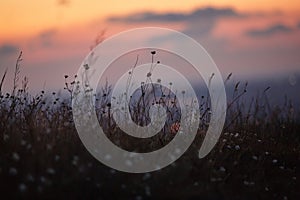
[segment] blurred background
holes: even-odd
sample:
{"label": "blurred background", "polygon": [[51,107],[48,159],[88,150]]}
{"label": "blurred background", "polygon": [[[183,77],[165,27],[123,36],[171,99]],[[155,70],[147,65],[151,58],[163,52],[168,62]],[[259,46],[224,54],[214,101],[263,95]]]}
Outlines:
{"label": "blurred background", "polygon": [[[300,0],[294,0],[212,0],[208,1],[190,0],[153,0],[149,1],[133,0],[122,1],[112,0],[46,0],[42,1],[34,0],[21,1],[15,0],[0,0],[0,79],[0,143],[0,199],[54,199],[61,198],[90,199],[286,199],[299,199],[300,131]],[[119,172],[100,163],[86,150],[78,136],[74,123],[70,97],[75,84],[74,77],[84,58],[102,40],[122,31],[145,26],[152,26],[170,28],[184,33],[198,41],[209,53],[217,65],[224,79],[228,100],[226,121],[221,138],[209,155],[202,159],[198,159],[198,152],[210,119],[210,101],[207,93],[200,94],[201,122],[195,141],[184,155],[170,166],[152,173],[134,174]],[[128,137],[116,126],[112,117],[110,98],[111,87],[106,85],[96,96],[96,109],[99,121],[109,139],[122,148],[130,147],[135,150],[146,147],[148,143],[159,148],[170,141],[174,135],[171,128],[178,125],[172,121],[156,139],[150,138],[150,142]],[[108,82],[112,81],[113,76],[135,63],[137,53],[142,61],[163,61],[165,52],[157,51],[155,56],[148,51],[141,50],[120,56],[107,73]],[[196,89],[202,89],[202,80],[193,79],[193,75],[182,63],[183,70]],[[131,111],[138,117],[146,115],[144,107],[138,105],[139,109]],[[175,63],[181,66],[180,57],[175,57]],[[22,56],[18,58],[22,50]]]}

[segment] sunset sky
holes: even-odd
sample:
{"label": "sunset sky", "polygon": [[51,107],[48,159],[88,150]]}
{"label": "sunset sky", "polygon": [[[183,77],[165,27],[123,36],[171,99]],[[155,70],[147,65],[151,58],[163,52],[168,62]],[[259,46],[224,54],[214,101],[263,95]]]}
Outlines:
{"label": "sunset sky", "polygon": [[108,1],[94,0],[47,0],[43,1],[33,0],[22,1],[16,0],[0,0],[0,77],[8,67],[8,77],[5,83],[6,89],[10,87],[15,60],[21,50],[23,51],[22,74],[29,77],[30,87],[34,90],[40,90],[45,88],[63,88],[63,74],[74,75],[85,56],[86,56],[98,35],[105,31],[103,36],[108,37],[121,31],[144,26],[157,26],[171,28],[182,32],[192,37],[205,47],[215,61],[224,77],[231,72],[242,78],[269,77],[276,76],[297,77],[300,72],[300,0],[283,1],[265,0],[212,0],[208,1],[190,0],[153,0],[149,1],[133,0],[122,1],[112,0]]}

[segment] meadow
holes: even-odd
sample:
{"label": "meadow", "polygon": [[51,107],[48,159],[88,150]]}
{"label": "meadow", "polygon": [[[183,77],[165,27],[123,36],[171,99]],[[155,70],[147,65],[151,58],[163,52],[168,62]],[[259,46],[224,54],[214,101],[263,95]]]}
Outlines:
{"label": "meadow", "polygon": [[[86,199],[134,199],[138,200],[147,199],[300,199],[298,173],[300,162],[300,110],[287,97],[284,105],[273,105],[269,103],[268,91],[273,89],[266,86],[259,95],[252,97],[247,96],[247,83],[231,81],[231,73],[225,80],[225,84],[232,85],[231,93],[228,97],[227,117],[222,135],[214,149],[203,159],[198,159],[198,152],[209,122],[210,105],[209,96],[205,92],[199,101],[201,113],[199,129],[195,140],[188,150],[182,157],[168,167],[151,173],[135,174],[120,172],[105,166],[90,155],[83,145],[79,138],[73,121],[71,100],[77,76],[61,75],[65,80],[64,91],[69,97],[62,95],[58,92],[42,91],[35,95],[28,93],[28,79],[22,76],[21,69],[22,53],[16,61],[12,92],[5,93],[1,91],[7,74],[3,73],[0,85],[0,190],[3,199],[52,199],[63,198]],[[160,148],[169,142],[175,136],[174,125],[177,121],[180,110],[176,103],[176,95],[166,88],[157,87],[167,96],[157,98],[151,89],[154,83],[144,83],[130,107],[132,120],[141,126],[149,123],[148,109],[151,104],[160,103],[168,108],[168,121],[163,129],[155,138],[139,140],[127,136],[120,131],[113,120],[111,108],[111,87],[108,82],[95,96],[95,106],[99,122],[108,137],[117,145],[130,151],[145,152]],[[244,102],[246,98],[252,100],[248,103]]]}

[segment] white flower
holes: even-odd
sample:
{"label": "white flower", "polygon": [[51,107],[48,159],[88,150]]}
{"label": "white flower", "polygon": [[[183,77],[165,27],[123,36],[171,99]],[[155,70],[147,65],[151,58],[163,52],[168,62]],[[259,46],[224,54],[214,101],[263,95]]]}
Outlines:
{"label": "white flower", "polygon": [[14,152],[12,155],[13,160],[18,161],[20,160],[20,155],[19,157],[18,153]]}
{"label": "white flower", "polygon": [[16,176],[18,172],[16,168],[12,167],[9,169],[9,174],[14,176],[15,174]]}
{"label": "white flower", "polygon": [[151,188],[148,186],[146,186],[145,189],[145,193],[147,196],[151,196]]}
{"label": "white flower", "polygon": [[284,170],[284,166],[280,166],[278,167],[282,170]]}
{"label": "white flower", "polygon": [[54,175],[55,174],[55,170],[52,168],[48,168],[47,171],[48,174]]}
{"label": "white flower", "polygon": [[59,155],[55,155],[54,160],[56,161],[60,160],[60,156]]}
{"label": "white flower", "polygon": [[144,177],[143,175],[143,180],[146,180],[151,178],[151,174],[149,173],[145,173]]}
{"label": "white flower", "polygon": [[235,150],[240,150],[240,146],[238,145],[236,145],[235,148]]}
{"label": "white flower", "polygon": [[19,186],[19,190],[22,192],[25,192],[27,188],[27,186],[23,183],[22,182]]}
{"label": "white flower", "polygon": [[222,165],[219,170],[222,172],[225,172],[226,170]]}
{"label": "white flower", "polygon": [[6,141],[9,139],[9,135],[5,134],[3,136],[3,140]]}

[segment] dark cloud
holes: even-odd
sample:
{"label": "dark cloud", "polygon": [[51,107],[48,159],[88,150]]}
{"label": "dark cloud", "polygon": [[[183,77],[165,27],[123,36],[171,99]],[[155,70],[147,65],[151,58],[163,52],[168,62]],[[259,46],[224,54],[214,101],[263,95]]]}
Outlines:
{"label": "dark cloud", "polygon": [[216,20],[210,19],[211,20],[207,20],[203,19],[204,20],[198,20],[192,23],[188,24],[186,28],[183,32],[188,35],[194,38],[202,37],[204,36],[208,36],[212,31],[214,29]]}
{"label": "dark cloud", "polygon": [[273,35],[277,33],[288,33],[293,31],[293,28],[290,27],[283,24],[276,24],[269,27],[262,29],[254,29],[246,31],[246,35],[253,37],[267,37]]}
{"label": "dark cloud", "polygon": [[68,6],[70,3],[70,1],[68,0],[57,0],[58,5],[61,6]]}
{"label": "dark cloud", "polygon": [[51,46],[53,39],[53,38],[55,35],[57,31],[54,29],[50,29],[45,31],[44,31],[39,34],[38,37],[41,43],[44,47],[47,47]]}
{"label": "dark cloud", "polygon": [[237,12],[231,8],[218,8],[209,7],[205,8],[201,8],[197,9],[190,13],[186,14],[173,12],[174,13],[159,14],[151,12],[138,13],[122,17],[118,16],[115,16],[108,18],[108,21],[115,22],[125,22],[129,23],[140,22],[172,22],[187,21],[203,19],[214,19],[224,17],[240,17],[245,16]]}
{"label": "dark cloud", "polygon": [[9,44],[2,44],[4,45],[0,45],[0,55],[4,55],[5,56],[17,53],[19,51],[19,47],[15,46],[17,45]]}

